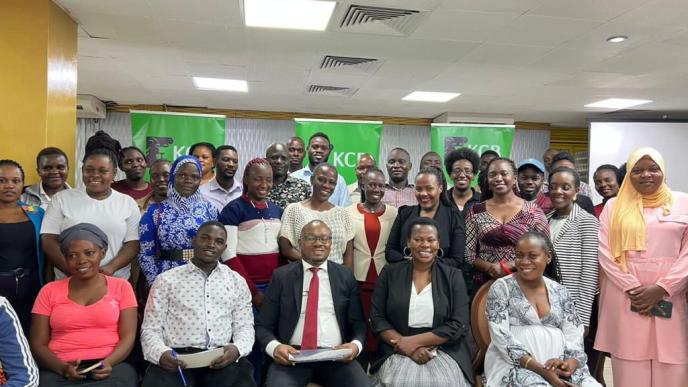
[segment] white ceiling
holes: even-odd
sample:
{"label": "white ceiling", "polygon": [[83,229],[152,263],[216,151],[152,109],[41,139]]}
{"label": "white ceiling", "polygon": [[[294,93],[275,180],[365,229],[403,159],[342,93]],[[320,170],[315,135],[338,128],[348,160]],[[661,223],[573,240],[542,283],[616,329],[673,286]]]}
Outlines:
{"label": "white ceiling", "polygon": [[[248,28],[243,25],[242,0],[55,0],[80,23],[78,92],[123,104],[137,103],[200,106],[232,109],[419,117],[434,117],[444,112],[512,113],[518,121],[548,122],[563,125],[585,125],[586,118],[607,110],[583,108],[585,104],[610,97],[654,100],[641,109],[666,112],[688,111],[688,0],[359,0],[354,4],[423,10],[418,27],[406,37],[384,27],[342,30],[338,26],[351,1],[339,1],[327,32],[317,32]],[[195,90],[190,76],[214,77],[249,80],[249,93],[232,93]],[[348,56],[381,59],[382,65],[372,74],[353,68],[319,70],[324,55]],[[459,92],[463,95],[444,104],[400,101],[413,90]],[[311,95],[306,93],[310,84],[359,88],[351,97]],[[629,41],[613,45],[604,41],[612,35],[628,35]]]}

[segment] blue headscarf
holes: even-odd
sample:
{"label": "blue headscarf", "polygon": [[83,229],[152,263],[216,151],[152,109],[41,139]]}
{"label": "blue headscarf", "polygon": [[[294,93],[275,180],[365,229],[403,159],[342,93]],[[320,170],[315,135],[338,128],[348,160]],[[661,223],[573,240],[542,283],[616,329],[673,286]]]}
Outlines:
{"label": "blue headscarf", "polygon": [[175,160],[171,167],[171,172],[168,184],[168,195],[167,200],[172,206],[184,211],[191,211],[196,204],[204,200],[198,189],[191,195],[187,197],[181,196],[175,189],[174,184],[176,175],[183,165],[191,163],[196,166],[197,169],[200,175],[203,172],[200,164],[196,157],[188,155],[184,155]]}

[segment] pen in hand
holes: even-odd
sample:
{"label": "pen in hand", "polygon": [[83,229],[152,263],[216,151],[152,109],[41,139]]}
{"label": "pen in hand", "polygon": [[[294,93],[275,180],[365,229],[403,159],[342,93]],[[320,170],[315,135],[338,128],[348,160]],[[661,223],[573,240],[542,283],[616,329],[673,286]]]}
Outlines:
{"label": "pen in hand", "polygon": [[173,358],[177,361],[177,367],[180,377],[181,381],[183,386],[186,387],[187,385],[181,366],[178,360],[176,351],[172,350],[171,354]]}

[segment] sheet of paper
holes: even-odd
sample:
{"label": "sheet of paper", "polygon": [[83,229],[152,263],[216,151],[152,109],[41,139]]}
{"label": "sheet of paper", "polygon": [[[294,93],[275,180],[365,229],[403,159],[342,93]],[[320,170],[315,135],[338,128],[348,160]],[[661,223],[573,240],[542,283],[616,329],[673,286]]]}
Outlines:
{"label": "sheet of paper", "polygon": [[195,368],[208,367],[212,361],[223,355],[224,351],[223,347],[218,347],[220,348],[211,349],[196,353],[190,354],[178,354],[177,358],[182,361],[186,364],[186,368]]}
{"label": "sheet of paper", "polygon": [[289,355],[289,360],[293,361],[296,363],[316,362],[321,361],[336,361],[341,360],[351,355],[352,351],[349,349],[340,349],[336,350],[330,349],[318,349],[316,350],[301,350],[299,354],[295,355],[296,356]]}

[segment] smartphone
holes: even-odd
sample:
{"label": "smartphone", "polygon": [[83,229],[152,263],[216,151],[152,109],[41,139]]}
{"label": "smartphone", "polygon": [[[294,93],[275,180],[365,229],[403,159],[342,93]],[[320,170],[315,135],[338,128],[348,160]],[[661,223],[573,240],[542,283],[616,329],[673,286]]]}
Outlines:
{"label": "smartphone", "polygon": [[[667,319],[672,317],[673,305],[670,301],[660,300],[655,307],[651,309],[651,315],[661,318],[667,318]],[[631,311],[638,312],[638,309],[631,305]]]}
{"label": "smartphone", "polygon": [[94,361],[82,361],[77,369],[77,374],[83,375],[88,373],[102,366],[102,362],[98,360]]}

